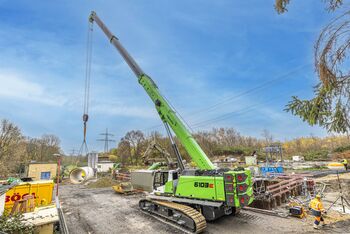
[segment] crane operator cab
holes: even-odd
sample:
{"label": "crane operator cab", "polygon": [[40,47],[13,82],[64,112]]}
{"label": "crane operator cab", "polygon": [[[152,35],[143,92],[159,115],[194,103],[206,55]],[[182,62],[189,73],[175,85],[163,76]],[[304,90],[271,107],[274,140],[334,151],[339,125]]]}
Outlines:
{"label": "crane operator cab", "polygon": [[179,174],[178,170],[160,170],[155,172],[154,177],[153,185],[154,189],[153,193],[158,194],[164,194],[169,193],[173,194],[176,190],[178,179]]}

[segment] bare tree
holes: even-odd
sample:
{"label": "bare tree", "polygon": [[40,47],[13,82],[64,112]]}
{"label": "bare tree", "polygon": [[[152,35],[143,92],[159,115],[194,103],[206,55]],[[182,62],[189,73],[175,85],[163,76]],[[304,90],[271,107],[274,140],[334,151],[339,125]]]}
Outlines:
{"label": "bare tree", "polygon": [[122,141],[125,141],[129,143],[130,147],[130,155],[131,163],[135,163],[137,164],[141,155],[141,150],[144,145],[145,147],[145,138],[143,133],[139,130],[135,131],[133,130],[131,131],[126,133],[126,134],[122,139]]}
{"label": "bare tree", "polygon": [[55,156],[52,156],[57,153],[60,153],[60,140],[57,136],[50,134],[45,134],[39,139],[40,149],[40,161],[46,161],[51,159]]}
{"label": "bare tree", "polygon": [[24,139],[20,129],[16,125],[5,119],[0,121],[0,171],[1,177],[11,172],[15,172],[17,168],[17,164],[21,161],[22,151],[24,148],[22,143]]}
{"label": "bare tree", "polygon": [[262,132],[262,134],[261,134],[265,141],[265,143],[266,145],[270,145],[273,141],[273,137],[271,133],[266,129],[265,128]]}
{"label": "bare tree", "polygon": [[131,150],[130,143],[127,141],[123,139],[119,142],[117,150],[117,155],[121,157],[121,161],[124,165],[125,164],[130,160],[132,162]]}
{"label": "bare tree", "polygon": [[40,139],[24,137],[21,132],[20,128],[14,124],[7,120],[1,120],[0,123],[0,177],[6,177],[10,175],[16,175],[23,166],[25,164],[32,160],[39,160],[46,161],[55,160],[53,154],[61,152],[60,145],[60,141],[58,137],[53,135],[43,135]]}
{"label": "bare tree", "polygon": [[13,147],[19,143],[23,138],[21,131],[17,126],[5,119],[1,121],[0,126],[0,160],[7,156],[11,151]]}
{"label": "bare tree", "polygon": [[26,150],[27,158],[30,160],[39,161],[40,159],[40,140],[36,138],[28,138],[27,141]]}

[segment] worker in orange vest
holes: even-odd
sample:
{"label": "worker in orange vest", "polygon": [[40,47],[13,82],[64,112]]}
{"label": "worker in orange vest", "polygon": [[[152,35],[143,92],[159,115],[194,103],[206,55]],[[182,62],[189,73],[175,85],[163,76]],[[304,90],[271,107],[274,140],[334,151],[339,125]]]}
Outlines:
{"label": "worker in orange vest", "polygon": [[310,204],[309,205],[310,210],[312,211],[312,215],[315,216],[314,225],[313,224],[314,229],[319,229],[319,225],[321,221],[323,227],[325,225],[324,220],[322,216],[323,213],[327,213],[326,212],[323,206],[321,199],[321,195],[319,194],[317,194],[315,198],[311,200]]}

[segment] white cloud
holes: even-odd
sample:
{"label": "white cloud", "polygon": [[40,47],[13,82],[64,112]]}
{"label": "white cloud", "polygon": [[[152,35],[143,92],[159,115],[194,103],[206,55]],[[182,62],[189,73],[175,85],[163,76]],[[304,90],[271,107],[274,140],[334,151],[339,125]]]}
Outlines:
{"label": "white cloud", "polygon": [[17,72],[0,71],[0,96],[4,98],[16,100],[21,100],[35,102],[47,105],[54,106],[62,106],[66,103],[67,99],[63,97],[56,96],[50,95],[48,90],[42,85],[28,80],[24,78],[25,76]]}
{"label": "white cloud", "polygon": [[[59,90],[54,91],[50,88],[38,83],[29,80],[32,75],[24,75],[17,72],[9,71],[0,71],[0,97],[16,101],[20,100],[42,104],[50,106],[63,107],[69,110],[80,110],[82,104],[73,97],[73,92],[71,95],[67,94],[63,96]],[[127,106],[124,102],[113,103],[109,102],[105,104],[100,104],[104,100],[100,100],[98,104],[94,103],[90,109],[91,113],[103,114],[115,116],[124,116],[144,118],[153,118],[157,117],[156,112],[150,107],[142,107],[135,105]],[[23,77],[28,77],[27,79]]]}

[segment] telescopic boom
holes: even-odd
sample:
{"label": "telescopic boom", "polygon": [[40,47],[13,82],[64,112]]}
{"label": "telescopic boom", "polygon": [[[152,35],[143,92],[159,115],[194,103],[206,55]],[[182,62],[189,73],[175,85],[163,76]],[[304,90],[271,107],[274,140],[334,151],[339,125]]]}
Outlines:
{"label": "telescopic boom", "polygon": [[[216,168],[195,140],[191,134],[163,96],[161,95],[159,90],[157,86],[151,78],[143,72],[136,62],[122,45],[119,41],[119,39],[113,35],[96,14],[95,12],[92,12],[88,20],[92,23],[95,22],[102,30],[106,35],[110,41],[116,48],[137,77],[139,82],[143,87],[154,103],[161,119],[167,128],[168,124],[169,125],[194,162],[195,162],[200,169],[205,170],[212,170]],[[180,168],[183,169],[182,161],[178,163],[180,163]]]}

